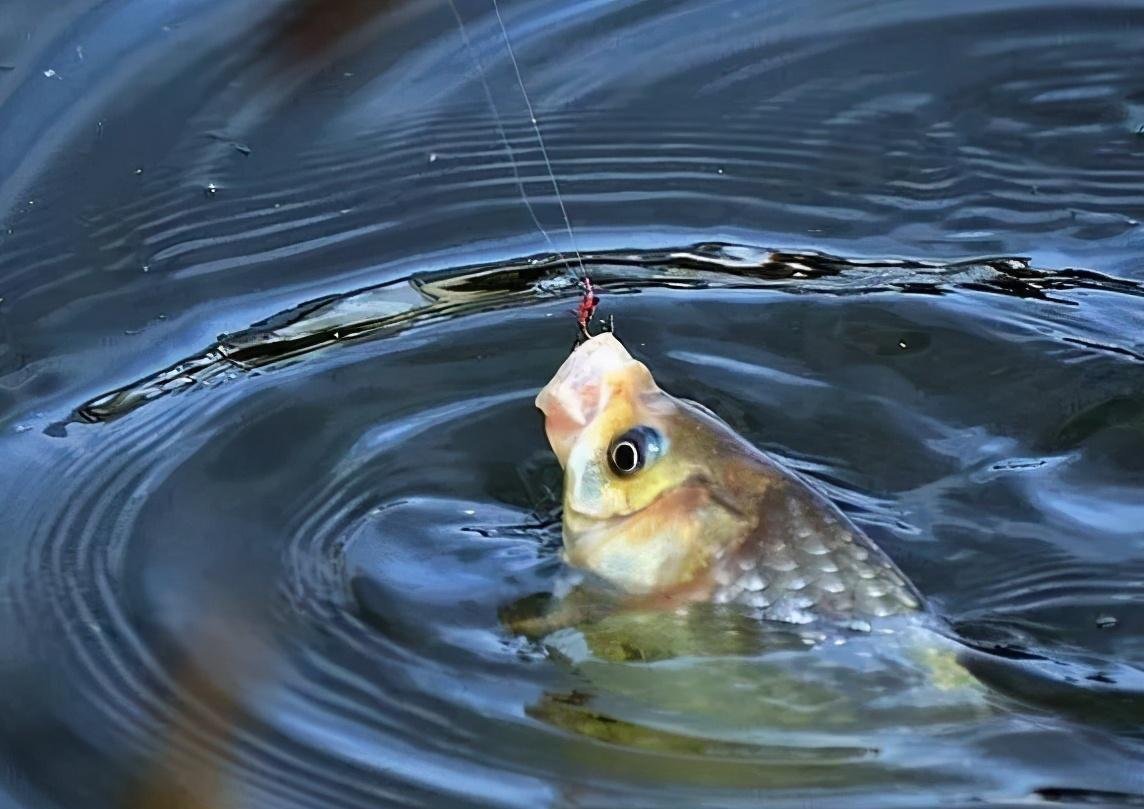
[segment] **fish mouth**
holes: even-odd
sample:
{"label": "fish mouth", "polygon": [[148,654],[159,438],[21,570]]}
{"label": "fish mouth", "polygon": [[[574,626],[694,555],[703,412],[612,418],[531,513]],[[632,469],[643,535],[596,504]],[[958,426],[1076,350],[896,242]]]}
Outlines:
{"label": "fish mouth", "polygon": [[646,367],[634,359],[612,333],[602,333],[591,338],[576,348],[560,367],[552,378],[538,393],[534,404],[544,413],[547,438],[562,467],[566,467],[571,450],[583,433],[608,406],[619,385],[634,390],[654,389],[654,384]]}

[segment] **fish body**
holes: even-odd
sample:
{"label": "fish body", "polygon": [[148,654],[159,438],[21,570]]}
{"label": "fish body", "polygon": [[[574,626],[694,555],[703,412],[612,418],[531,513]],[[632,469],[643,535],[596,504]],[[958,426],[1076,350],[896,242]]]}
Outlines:
{"label": "fish body", "polygon": [[671,607],[698,600],[744,605],[765,619],[801,624],[821,619],[856,621],[922,611],[923,598],[891,560],[829,500],[745,440],[703,406],[673,396],[659,388],[646,366],[634,359],[610,332],[593,337],[577,347],[537,397],[549,441],[564,470],[563,536],[566,561],[610,581],[643,607]]}

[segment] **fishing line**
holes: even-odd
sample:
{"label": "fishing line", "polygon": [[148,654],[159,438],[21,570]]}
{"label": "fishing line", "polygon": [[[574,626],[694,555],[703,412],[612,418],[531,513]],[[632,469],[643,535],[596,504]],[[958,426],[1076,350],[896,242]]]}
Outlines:
{"label": "fishing line", "polygon": [[491,0],[494,11],[523,97],[528,111],[530,121],[534,131],[563,219],[572,249],[575,254],[583,277],[588,278],[582,257],[578,249],[568,213],[559,188],[558,182],[543,139],[539,123],[528,95],[514,50],[501,14],[497,0]]}
{"label": "fishing line", "polygon": [[[465,50],[476,69],[485,96],[510,165],[513,176],[521,198],[535,226],[550,248],[560,257],[567,271],[575,279],[577,275],[565,253],[559,249],[542,224],[530,200],[510,141],[480,59],[468,36],[464,20],[460,13],[454,0],[447,1],[456,20]],[[547,153],[540,135],[540,131],[522,81],[517,63],[502,22],[501,29],[521,87],[537,139],[571,240],[572,230]],[[573,239],[572,246],[582,273],[586,276],[582,259]],[[500,12],[493,1],[497,16],[500,21]]]}

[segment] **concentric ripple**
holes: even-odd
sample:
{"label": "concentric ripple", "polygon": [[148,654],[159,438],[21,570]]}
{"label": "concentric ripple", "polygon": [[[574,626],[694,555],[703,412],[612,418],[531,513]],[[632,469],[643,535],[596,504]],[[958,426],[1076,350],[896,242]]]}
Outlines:
{"label": "concentric ripple", "polygon": [[[25,676],[51,662],[49,683],[25,680],[16,721],[52,722],[105,752],[106,770],[70,795],[149,796],[181,790],[206,805],[538,805],[577,795],[594,806],[621,799],[668,805],[682,792],[745,805],[756,790],[902,790],[902,800],[1012,786],[975,771],[976,757],[1000,754],[1042,786],[1090,769],[1096,747],[1057,762],[1053,781],[1022,762],[1023,740],[1076,734],[1075,716],[1046,725],[1015,702],[944,681],[946,664],[924,662],[943,642],[936,634],[912,652],[894,638],[860,638],[834,652],[710,647],[712,627],[632,628],[553,638],[542,648],[512,635],[499,617],[515,600],[554,589],[560,572],[553,486],[560,476],[546,452],[531,396],[565,352],[572,321],[561,298],[539,299],[506,319],[492,302],[376,339],[343,342],[302,361],[265,365],[252,376],[164,397],[107,424],[69,425],[65,439],[45,433],[18,436],[41,445],[22,465],[26,543],[8,564],[6,635],[25,638]],[[1008,334],[964,307],[975,292],[869,300],[867,294],[817,299],[776,290],[690,286],[609,298],[624,335],[672,389],[686,389],[821,483],[877,536],[949,618],[971,623],[983,615],[1012,623],[1010,642],[1065,660],[1076,643],[1090,648],[1066,668],[1105,676],[1123,695],[1140,686],[1120,661],[1138,654],[1125,645],[1102,650],[1083,638],[1089,610],[1098,604],[1126,620],[1141,597],[1139,555],[1117,544],[1097,554],[1064,515],[1055,521],[1036,498],[1082,468],[1116,475],[1112,461],[1077,452],[1065,463],[1034,449],[1060,408],[1040,408],[1043,424],[1006,402],[1000,388],[990,428],[955,391],[957,375],[1021,366],[1063,389],[1085,387],[1074,367],[1057,362],[1061,343],[1021,327]],[[1036,521],[1037,531],[1009,545],[1006,570],[978,561],[998,532]],[[623,648],[654,656],[665,641],[685,655],[658,665],[608,658],[613,639],[631,633]],[[1114,737],[1091,728],[1101,761],[1114,770],[1133,754]],[[1128,361],[1115,354],[1089,354],[1087,374]],[[924,765],[907,753],[921,742],[945,753]],[[661,327],[684,300],[690,314]],[[33,745],[28,761],[52,760]]]}
{"label": "concentric ripple", "polygon": [[[0,804],[27,807],[727,806],[888,806],[1140,802],[1144,681],[1144,352],[1139,223],[1144,212],[1144,11],[1132,4],[988,3],[501,2],[501,11],[572,223],[570,240],[496,17],[487,3],[444,3],[311,0],[75,3],[0,17],[0,491]],[[716,611],[616,618],[526,639],[509,624],[573,585],[559,557],[559,474],[531,399],[567,354],[581,263],[626,343],[668,390],[704,402],[744,435],[814,481],[881,544],[930,601],[946,635],[908,627],[817,644]]]}

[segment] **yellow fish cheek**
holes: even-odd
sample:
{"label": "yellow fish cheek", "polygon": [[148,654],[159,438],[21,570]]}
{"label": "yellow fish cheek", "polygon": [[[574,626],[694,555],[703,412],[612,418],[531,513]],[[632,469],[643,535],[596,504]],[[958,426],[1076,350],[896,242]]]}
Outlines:
{"label": "yellow fish cheek", "polygon": [[571,561],[594,571],[632,592],[646,592],[694,583],[699,586],[705,586],[701,578],[714,551],[710,538],[712,529],[721,532],[728,528],[726,515],[710,502],[705,491],[696,486],[670,489],[650,506],[637,512],[617,525],[589,530],[569,555]]}

